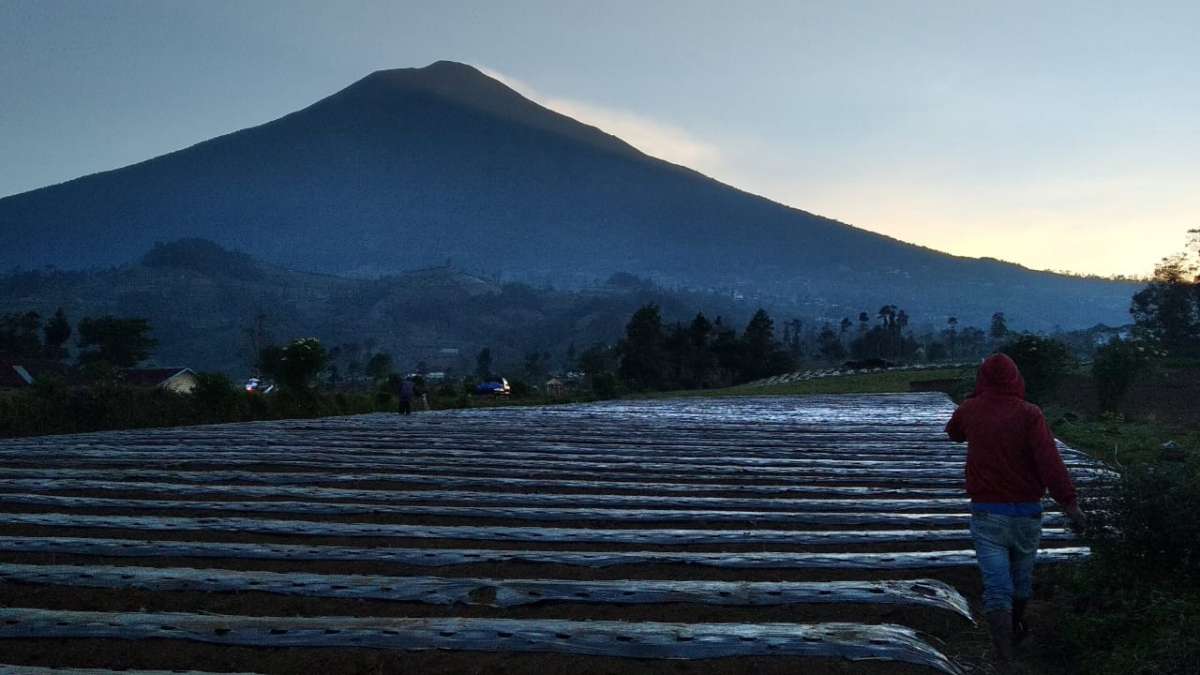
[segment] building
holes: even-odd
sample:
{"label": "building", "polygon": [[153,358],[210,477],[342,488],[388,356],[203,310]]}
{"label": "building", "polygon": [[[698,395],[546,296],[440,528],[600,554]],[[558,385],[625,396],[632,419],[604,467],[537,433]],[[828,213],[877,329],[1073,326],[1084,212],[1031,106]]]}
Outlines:
{"label": "building", "polygon": [[545,382],[545,390],[548,396],[558,398],[563,397],[567,394],[566,386],[563,381],[557,378],[552,378]]}
{"label": "building", "polygon": [[35,382],[34,378],[27,369],[23,365],[0,361],[0,389],[18,389],[30,386]]}
{"label": "building", "polygon": [[188,368],[147,368],[143,369],[130,369],[123,371],[125,383],[135,386],[160,388],[174,393],[189,394],[194,391],[198,383],[196,373]]}
{"label": "building", "polygon": [[24,358],[19,360],[0,358],[0,389],[20,389],[32,386],[39,381],[52,380],[57,380],[69,383],[74,379],[69,369],[62,363],[51,359],[39,358],[28,359]]}

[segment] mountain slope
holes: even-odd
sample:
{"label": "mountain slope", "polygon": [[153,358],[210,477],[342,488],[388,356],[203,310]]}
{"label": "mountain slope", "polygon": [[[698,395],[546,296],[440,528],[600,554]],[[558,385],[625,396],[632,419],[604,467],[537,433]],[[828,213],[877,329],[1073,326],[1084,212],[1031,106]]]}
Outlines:
{"label": "mountain slope", "polygon": [[148,161],[0,200],[0,227],[8,244],[0,250],[0,268],[52,264],[67,269],[124,263],[159,241],[200,236],[280,265],[317,272],[370,274],[422,267],[452,259],[457,268],[576,287],[627,270],[681,286],[736,289],[743,294],[811,306],[816,314],[837,315],[846,306],[897,303],[923,316],[981,316],[997,310],[1026,315],[1027,324],[1120,322],[1128,303],[1128,286],[1057,277],[1001,263],[957,258],[880,236],[742,192],[682,167],[648,157],[617,138],[539,106],[469,66],[441,61],[425,68],[379,71],[297,113]]}

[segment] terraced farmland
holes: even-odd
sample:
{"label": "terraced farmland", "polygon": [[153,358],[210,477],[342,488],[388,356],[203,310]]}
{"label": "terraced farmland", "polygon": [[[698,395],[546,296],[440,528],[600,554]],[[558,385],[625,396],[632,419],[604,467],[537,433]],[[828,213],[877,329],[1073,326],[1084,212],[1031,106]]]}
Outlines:
{"label": "terraced farmland", "polygon": [[[12,665],[224,672],[417,673],[959,673],[961,656],[941,643],[969,631],[978,587],[961,485],[964,448],[948,442],[941,430],[954,406],[940,393],[840,397],[695,399],[343,418],[94,434],[4,441],[0,448],[0,662]],[[1056,515],[1046,515],[1042,561],[1068,562],[1084,555]],[[1062,448],[1068,466],[1085,491],[1108,474],[1080,453]]]}

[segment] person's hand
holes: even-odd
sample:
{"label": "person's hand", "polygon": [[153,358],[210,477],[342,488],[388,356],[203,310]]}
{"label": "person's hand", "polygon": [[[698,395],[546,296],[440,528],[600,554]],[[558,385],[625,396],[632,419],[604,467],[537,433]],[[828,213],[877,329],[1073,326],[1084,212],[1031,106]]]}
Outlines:
{"label": "person's hand", "polygon": [[1063,509],[1070,520],[1070,527],[1073,532],[1078,535],[1085,534],[1087,527],[1087,519],[1077,503]]}

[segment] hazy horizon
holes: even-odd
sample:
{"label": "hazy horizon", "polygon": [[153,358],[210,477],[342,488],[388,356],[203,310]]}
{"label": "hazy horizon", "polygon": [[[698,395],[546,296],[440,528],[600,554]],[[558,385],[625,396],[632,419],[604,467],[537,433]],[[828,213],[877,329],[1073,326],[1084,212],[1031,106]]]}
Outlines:
{"label": "hazy horizon", "polygon": [[291,113],[380,68],[419,67],[440,59],[469,62],[544,105],[616,134],[646,152],[791,206],[952,254],[1005,259],[1028,267],[1100,274],[1148,274],[1158,258],[1179,251],[1200,203],[1200,132],[1193,123],[1200,103],[1199,48],[1193,34],[1200,8],[1189,5],[996,4],[875,3],[835,6],[758,3],[752,13],[713,3],[643,5],[527,2],[502,8],[460,4],[420,10],[389,3],[362,2],[351,11],[316,3],[102,3],[6,2],[0,5],[0,84],[7,93],[0,131],[0,195],[5,196],[123,166]]}

